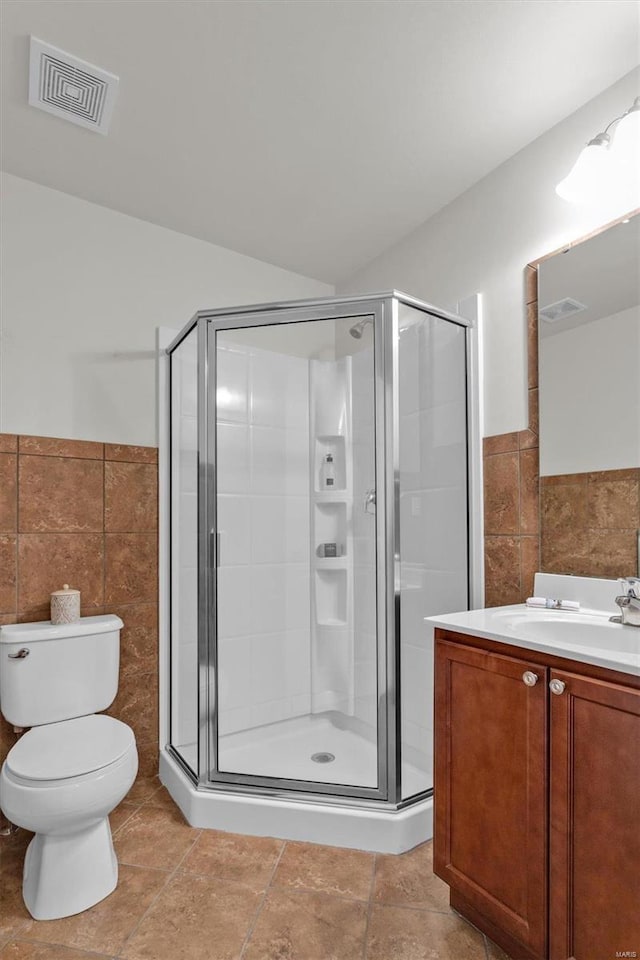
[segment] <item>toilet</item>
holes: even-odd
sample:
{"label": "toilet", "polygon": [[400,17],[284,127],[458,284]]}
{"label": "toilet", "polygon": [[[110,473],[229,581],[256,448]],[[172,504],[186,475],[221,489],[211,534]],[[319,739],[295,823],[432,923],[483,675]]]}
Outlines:
{"label": "toilet", "polygon": [[11,822],[35,833],[26,852],[23,877],[23,899],[30,913],[37,920],[57,919],[79,913],[108,896],[117,886],[118,872],[108,816],[129,791],[137,774],[138,760],[133,730],[117,719],[98,713],[112,704],[118,690],[120,634],[123,623],[116,615],[84,617],[77,622],[58,626],[47,622],[8,625],[0,628],[0,712],[13,726],[30,728],[9,751],[0,773],[0,809]]}

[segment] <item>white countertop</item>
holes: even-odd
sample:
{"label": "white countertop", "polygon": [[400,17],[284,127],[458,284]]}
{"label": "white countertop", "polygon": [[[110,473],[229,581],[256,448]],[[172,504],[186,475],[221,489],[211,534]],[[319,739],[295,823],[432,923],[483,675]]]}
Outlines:
{"label": "white countertop", "polygon": [[608,622],[612,612],[607,611],[582,609],[578,613],[526,607],[525,603],[511,606],[466,611],[425,618],[433,626],[488,639],[581,662],[640,676],[640,628]]}

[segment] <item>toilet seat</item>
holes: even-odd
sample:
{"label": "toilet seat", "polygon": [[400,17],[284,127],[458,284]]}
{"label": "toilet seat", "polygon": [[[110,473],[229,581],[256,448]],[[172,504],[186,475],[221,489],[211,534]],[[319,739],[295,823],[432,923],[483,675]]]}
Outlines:
{"label": "toilet seat", "polygon": [[7,771],[23,782],[32,782],[34,786],[67,781],[97,772],[115,764],[135,747],[135,739],[132,729],[115,718],[100,714],[95,714],[33,728],[23,735],[9,752],[5,760]]}

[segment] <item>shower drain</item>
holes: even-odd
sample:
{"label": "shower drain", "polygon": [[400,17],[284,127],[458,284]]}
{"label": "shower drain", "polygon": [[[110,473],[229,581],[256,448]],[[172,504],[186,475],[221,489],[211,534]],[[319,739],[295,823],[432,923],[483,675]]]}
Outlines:
{"label": "shower drain", "polygon": [[334,761],[336,756],[331,753],[327,752],[318,752],[311,755],[311,760],[318,763],[329,763]]}

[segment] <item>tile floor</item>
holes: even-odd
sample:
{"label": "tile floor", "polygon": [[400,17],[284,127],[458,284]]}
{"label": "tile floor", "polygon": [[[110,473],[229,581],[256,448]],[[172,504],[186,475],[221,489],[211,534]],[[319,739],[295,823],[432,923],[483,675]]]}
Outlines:
{"label": "tile floor", "polygon": [[0,960],[299,960],[509,960],[503,952],[448,908],[448,887],[432,874],[430,842],[398,857],[189,828],[163,787],[159,788],[143,804],[124,801],[111,815],[114,842],[121,869],[118,889],[104,901],[78,916],[55,921],[33,922],[23,906],[20,889],[23,857],[29,835],[21,830],[8,840],[0,839]]}

